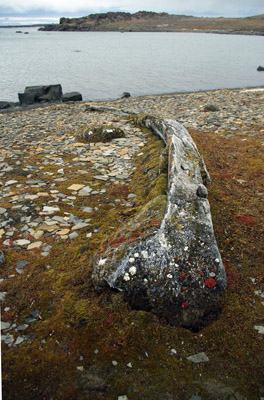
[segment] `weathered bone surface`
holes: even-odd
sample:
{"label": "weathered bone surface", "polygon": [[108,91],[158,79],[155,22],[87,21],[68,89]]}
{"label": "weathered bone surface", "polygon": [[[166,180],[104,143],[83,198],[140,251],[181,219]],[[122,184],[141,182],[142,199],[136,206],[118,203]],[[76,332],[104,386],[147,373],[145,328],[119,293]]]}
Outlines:
{"label": "weathered bone surface", "polygon": [[94,267],[93,278],[95,286],[99,288],[106,284],[113,288],[124,292],[125,297],[134,308],[152,311],[158,315],[167,319],[171,324],[196,329],[205,325],[217,314],[221,307],[222,294],[226,286],[226,277],[224,268],[214,235],[206,186],[210,179],[203,160],[187,130],[174,120],[145,117],[144,122],[147,127],[152,129],[154,133],[160,136],[169,147],[169,174],[167,208],[162,223],[155,233],[125,248],[117,249],[111,254],[96,260]]}

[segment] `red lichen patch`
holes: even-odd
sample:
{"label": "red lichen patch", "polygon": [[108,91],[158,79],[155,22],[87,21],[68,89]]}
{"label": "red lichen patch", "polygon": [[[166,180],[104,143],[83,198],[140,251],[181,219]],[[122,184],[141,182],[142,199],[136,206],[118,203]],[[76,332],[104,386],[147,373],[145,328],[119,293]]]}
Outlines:
{"label": "red lichen patch", "polygon": [[257,224],[258,222],[254,216],[250,215],[242,215],[244,214],[238,215],[234,214],[233,217],[233,218],[237,220],[239,224],[244,224],[248,226],[253,226]]}
{"label": "red lichen patch", "polygon": [[205,281],[205,286],[207,286],[209,288],[214,288],[216,286],[216,282],[215,279],[211,278],[207,278]]}
{"label": "red lichen patch", "polygon": [[183,309],[187,309],[189,305],[188,301],[185,302],[184,301],[181,305],[182,310]]}

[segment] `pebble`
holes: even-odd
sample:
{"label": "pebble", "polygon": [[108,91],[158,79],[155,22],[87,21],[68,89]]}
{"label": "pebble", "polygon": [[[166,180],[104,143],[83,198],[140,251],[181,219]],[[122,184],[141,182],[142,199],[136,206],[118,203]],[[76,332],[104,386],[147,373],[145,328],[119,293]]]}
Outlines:
{"label": "pebble", "polygon": [[39,241],[37,242],[31,243],[27,248],[27,250],[37,249],[40,248],[43,244],[43,242]]}
{"label": "pebble", "polygon": [[202,352],[188,357],[187,356],[187,360],[188,360],[194,363],[201,363],[208,362],[209,360],[209,359],[206,354],[207,353]]}
{"label": "pebble", "polygon": [[259,334],[264,334],[264,326],[259,326],[255,325],[254,328],[255,329],[257,330]]}
{"label": "pebble", "polygon": [[24,338],[20,336],[18,336],[14,344],[17,345],[18,345],[24,342]]}
{"label": "pebble", "polygon": [[0,267],[3,263],[4,265],[5,259],[4,254],[0,249]]}
{"label": "pebble", "polygon": [[8,330],[10,328],[11,324],[10,323],[1,321],[1,330]]}

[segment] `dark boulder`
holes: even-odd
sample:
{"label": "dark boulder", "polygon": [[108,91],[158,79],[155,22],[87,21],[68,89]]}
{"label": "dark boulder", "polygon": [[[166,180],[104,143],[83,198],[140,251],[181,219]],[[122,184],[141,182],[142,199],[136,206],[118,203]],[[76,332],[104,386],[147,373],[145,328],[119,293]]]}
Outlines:
{"label": "dark boulder", "polygon": [[10,107],[10,103],[5,101],[0,101],[0,109],[5,109]]}
{"label": "dark boulder", "polygon": [[216,106],[211,104],[210,104],[209,104],[205,106],[204,109],[205,112],[216,112],[221,110]]}
{"label": "dark boulder", "polygon": [[82,101],[82,95],[78,92],[71,92],[63,94],[62,100],[63,102],[74,101]]}
{"label": "dark boulder", "polygon": [[18,93],[18,96],[20,105],[27,105],[34,104],[36,100],[35,101],[36,97],[34,93],[27,93],[23,92],[25,93]]}
{"label": "dark boulder", "polygon": [[26,87],[24,91],[24,93],[20,93],[18,94],[20,105],[27,105],[42,102],[61,101],[62,99],[62,88],[60,84],[55,85],[33,86]]}
{"label": "dark boulder", "polygon": [[260,66],[257,68],[257,71],[264,71],[264,67]]}
{"label": "dark boulder", "polygon": [[121,99],[122,98],[127,98],[131,97],[131,94],[128,92],[123,92]]}

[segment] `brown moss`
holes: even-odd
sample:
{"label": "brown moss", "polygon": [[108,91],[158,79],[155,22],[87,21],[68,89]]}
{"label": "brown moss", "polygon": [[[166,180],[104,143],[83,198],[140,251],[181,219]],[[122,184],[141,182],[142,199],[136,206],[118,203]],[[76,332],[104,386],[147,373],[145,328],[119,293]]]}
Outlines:
{"label": "brown moss", "polygon": [[[70,400],[75,399],[114,399],[126,394],[129,399],[188,399],[196,394],[207,400],[220,396],[217,387],[213,396],[209,390],[209,383],[213,378],[223,386],[230,387],[248,399],[257,400],[263,395],[262,337],[253,326],[263,324],[263,306],[260,298],[253,293],[259,290],[263,276],[263,223],[263,178],[264,162],[262,148],[263,134],[258,126],[254,129],[255,137],[239,136],[228,139],[212,133],[191,132],[205,159],[213,181],[209,194],[216,236],[227,271],[228,287],[224,297],[222,314],[218,320],[197,334],[171,326],[149,313],[131,310],[123,300],[122,293],[114,293],[107,289],[99,296],[94,292],[91,280],[92,258],[99,252],[105,250],[103,245],[113,238],[120,244],[122,230],[131,223],[131,234],[136,241],[144,231],[145,223],[152,210],[160,211],[165,199],[164,191],[165,181],[155,164],[164,145],[158,140],[143,150],[144,155],[135,159],[137,169],[129,186],[109,187],[104,195],[105,203],[91,217],[92,229],[99,226],[101,230],[87,241],[85,229],[76,240],[63,242],[44,239],[54,246],[49,256],[44,259],[36,252],[5,252],[7,262],[1,267],[4,277],[14,274],[16,260],[31,256],[24,273],[1,283],[1,291],[7,291],[6,303],[10,308],[9,312],[2,309],[2,320],[22,324],[32,311],[39,309],[41,318],[31,324],[25,332],[29,337],[28,341],[12,349],[3,344],[3,392],[5,399],[35,400],[40,399]],[[138,200],[129,211],[135,210],[135,214],[126,215],[118,203],[114,209],[108,204],[116,197],[127,199],[127,193],[135,193]],[[105,390],[89,390],[85,385],[86,373],[92,372],[107,382]],[[209,363],[196,365],[188,361],[186,357],[203,351],[209,356]],[[139,215],[144,215],[142,230],[134,231],[133,223]],[[99,196],[81,200],[93,208],[99,205]],[[149,210],[145,202],[153,196]],[[111,364],[114,359],[118,362],[116,368]],[[81,366],[85,372],[76,370]],[[22,334],[15,331],[15,337]],[[155,184],[151,186],[154,177]]]}

